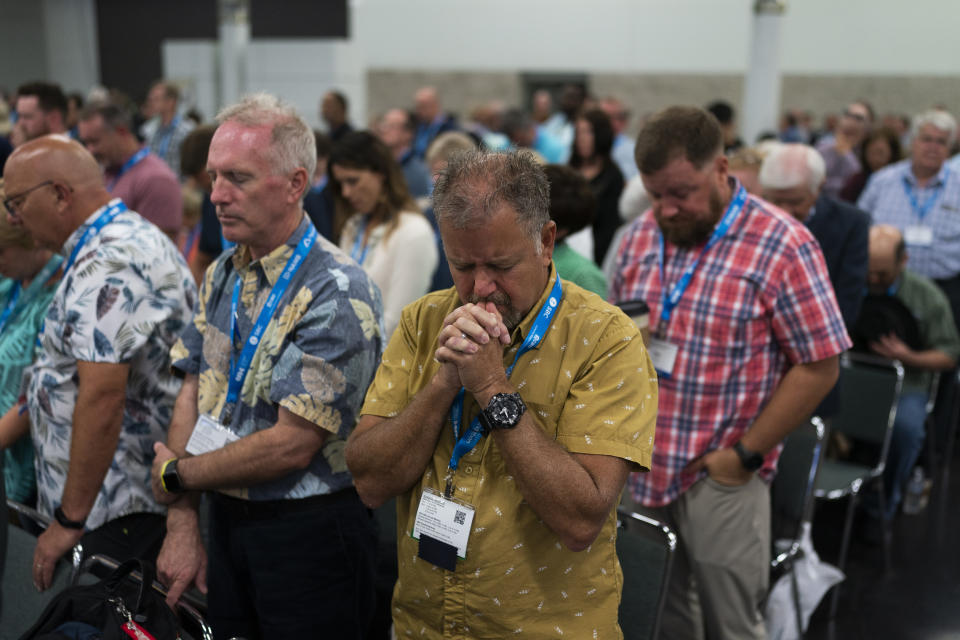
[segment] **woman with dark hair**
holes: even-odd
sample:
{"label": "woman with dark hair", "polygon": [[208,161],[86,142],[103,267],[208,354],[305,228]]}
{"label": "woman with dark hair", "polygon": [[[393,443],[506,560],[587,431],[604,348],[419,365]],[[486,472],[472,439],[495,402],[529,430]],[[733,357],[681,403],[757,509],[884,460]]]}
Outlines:
{"label": "woman with dark hair", "polygon": [[852,203],[856,203],[871,175],[875,172],[884,167],[899,161],[901,157],[901,147],[899,137],[895,131],[889,128],[881,127],[871,132],[864,141],[860,149],[859,155],[861,170],[849,177],[839,195],[841,199]]}
{"label": "woman with dark hair", "polygon": [[581,174],[589,183],[597,200],[597,214],[592,224],[593,236],[593,255],[595,263],[601,265],[620,222],[618,207],[618,202],[624,183],[623,176],[611,157],[614,135],[612,125],[606,113],[599,109],[591,109],[578,116],[575,125],[575,135],[569,164]]}
{"label": "woman with dark hair", "polygon": [[367,131],[348,133],[335,143],[328,163],[335,206],[334,234],[340,233],[340,247],[358,262],[382,291],[385,340],[389,339],[399,322],[402,307],[427,293],[438,258],[433,232],[429,222],[416,206],[408,192],[401,168],[383,142]]}

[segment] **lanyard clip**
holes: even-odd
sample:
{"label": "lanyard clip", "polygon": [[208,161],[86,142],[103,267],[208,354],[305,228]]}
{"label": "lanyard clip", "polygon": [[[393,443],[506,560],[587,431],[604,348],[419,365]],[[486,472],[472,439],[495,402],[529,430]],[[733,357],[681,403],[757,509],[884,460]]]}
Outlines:
{"label": "lanyard clip", "polygon": [[448,466],[444,481],[445,482],[444,497],[447,499],[452,499],[453,495],[453,478],[454,470]]}

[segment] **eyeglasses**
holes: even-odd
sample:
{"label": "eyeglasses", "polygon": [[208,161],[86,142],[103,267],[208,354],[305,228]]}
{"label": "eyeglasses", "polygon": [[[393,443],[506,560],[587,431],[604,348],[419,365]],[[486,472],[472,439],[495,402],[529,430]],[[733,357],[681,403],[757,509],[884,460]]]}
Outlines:
{"label": "eyeglasses", "polygon": [[7,198],[3,200],[3,203],[10,215],[19,216],[20,214],[19,209],[22,205],[29,194],[30,193],[42,187],[54,184],[53,180],[47,180],[15,195]]}

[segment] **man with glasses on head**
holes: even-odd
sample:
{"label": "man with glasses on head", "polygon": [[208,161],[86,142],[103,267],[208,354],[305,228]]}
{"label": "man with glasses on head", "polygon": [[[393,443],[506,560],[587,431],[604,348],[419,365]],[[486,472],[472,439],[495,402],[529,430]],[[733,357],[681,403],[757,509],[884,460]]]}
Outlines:
{"label": "man with glasses on head", "polygon": [[0,443],[11,443],[30,429],[36,454],[38,510],[53,521],[39,538],[34,556],[33,582],[40,591],[50,586],[56,561],[80,541],[86,554],[103,553],[116,558],[155,557],[161,542],[164,508],[154,500],[149,480],[153,441],[164,438],[180,383],[169,371],[169,349],[191,316],[197,288],[179,252],[160,231],[107,192],[96,160],[79,144],[61,136],[44,136],[16,148],[5,167],[6,205],[12,222],[25,228],[37,244],[65,254],[61,278],[40,332],[36,363],[27,372],[26,407],[15,406],[0,419]]}
{"label": "man with glasses on head", "polygon": [[859,155],[860,146],[872,127],[874,118],[873,108],[866,101],[860,100],[851,103],[847,106],[837,126],[833,136],[829,136],[817,143],[816,147],[823,157],[826,164],[826,178],[823,188],[824,193],[832,197],[837,197],[850,176],[861,170]]}

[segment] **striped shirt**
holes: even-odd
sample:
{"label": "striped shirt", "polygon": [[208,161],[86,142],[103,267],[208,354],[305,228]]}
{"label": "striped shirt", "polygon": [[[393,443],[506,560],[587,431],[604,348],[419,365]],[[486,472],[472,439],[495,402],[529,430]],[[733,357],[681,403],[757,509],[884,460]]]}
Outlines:
{"label": "striped shirt", "polygon": [[[784,374],[794,364],[818,361],[840,353],[851,346],[838,308],[821,251],[810,231],[786,213],[751,195],[727,234],[703,256],[665,331],[665,338],[679,348],[671,376],[661,376],[657,424],[651,473],[630,475],[629,485],[634,500],[650,507],[671,503],[706,473],[686,471],[689,462],[709,451],[733,446],[765,407]],[[650,307],[651,327],[660,318],[663,288],[658,261],[660,232],[650,209],[632,224],[618,252],[618,269],[611,288],[612,301],[645,300]],[[681,249],[667,243],[664,263],[668,288],[672,289],[690,263],[700,255],[703,245]],[[761,474],[767,479],[773,474],[780,447],[767,454]]]}

